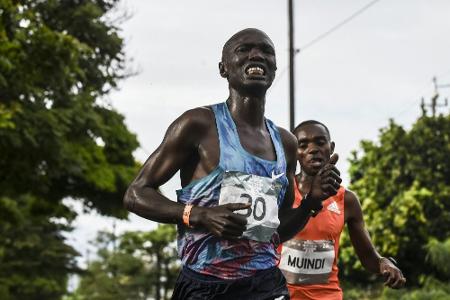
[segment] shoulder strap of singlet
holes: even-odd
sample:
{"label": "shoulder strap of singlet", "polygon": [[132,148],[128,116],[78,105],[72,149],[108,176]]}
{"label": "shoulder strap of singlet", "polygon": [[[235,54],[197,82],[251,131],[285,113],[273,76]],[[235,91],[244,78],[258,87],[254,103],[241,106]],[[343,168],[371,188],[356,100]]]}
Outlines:
{"label": "shoulder strap of singlet", "polygon": [[219,166],[224,167],[223,164],[227,152],[228,152],[236,145],[238,137],[234,133],[235,129],[234,124],[230,119],[227,107],[225,101],[211,106],[213,110],[215,117],[216,127],[218,135],[219,143],[219,151],[220,153]]}
{"label": "shoulder strap of singlet", "polygon": [[[239,140],[239,137],[236,126],[226,105],[226,102],[222,102],[211,106],[215,115],[215,116],[220,148],[220,165],[223,167],[224,158],[234,155],[234,153],[241,153],[243,150]],[[285,154],[280,134],[277,128],[270,119],[265,119],[267,128],[268,128],[275,150],[277,158],[277,165],[278,169],[285,173],[286,167]],[[256,159],[258,158],[252,156]]]}
{"label": "shoulder strap of singlet", "polygon": [[283,172],[286,172],[286,162],[284,149],[282,141],[281,136],[277,127],[271,120],[267,119],[266,120],[267,127],[272,138],[272,141],[274,145],[277,158],[277,166],[283,170]]}

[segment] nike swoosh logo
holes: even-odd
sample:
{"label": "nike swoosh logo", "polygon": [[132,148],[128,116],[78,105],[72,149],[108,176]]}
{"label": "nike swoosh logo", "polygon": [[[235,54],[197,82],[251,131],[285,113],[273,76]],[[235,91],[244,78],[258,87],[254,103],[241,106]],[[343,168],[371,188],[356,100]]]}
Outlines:
{"label": "nike swoosh logo", "polygon": [[275,180],[283,176],[284,174],[285,173],[275,174],[274,171],[272,171],[272,179]]}

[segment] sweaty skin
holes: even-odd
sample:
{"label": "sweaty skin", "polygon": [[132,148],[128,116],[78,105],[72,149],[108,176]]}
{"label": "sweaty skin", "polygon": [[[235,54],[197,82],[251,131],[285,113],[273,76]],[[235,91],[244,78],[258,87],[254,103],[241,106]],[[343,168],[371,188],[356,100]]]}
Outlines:
{"label": "sweaty skin", "polygon": [[[363,266],[372,273],[381,274],[385,277],[385,285],[394,288],[400,288],[405,284],[406,280],[403,276],[401,271],[389,260],[381,256],[376,250],[365,227],[361,205],[356,195],[352,191],[346,190],[344,196],[344,222],[347,224],[350,238],[353,246]],[[328,131],[320,124],[311,123],[301,126],[294,132],[298,141],[297,157],[301,167],[301,172],[297,177],[301,194],[310,189],[312,180],[322,167],[322,165],[326,164],[334,150],[335,144],[330,139]]]}
{"label": "sweaty skin", "polygon": [[[219,144],[214,115],[210,107],[199,107],[185,112],[170,125],[161,144],[149,157],[128,189],[124,197],[124,205],[130,211],[150,220],[163,223],[182,223],[182,216],[185,205],[172,201],[158,192],[158,188],[169,180],[179,170],[183,187],[195,180],[205,177],[215,169],[219,162]],[[275,76],[276,64],[274,45],[265,33],[256,29],[247,29],[237,33],[225,44],[219,66],[220,75],[228,80],[229,96],[226,102],[237,128],[240,141],[244,149],[251,154],[267,160],[275,160],[276,156],[270,135],[264,121],[266,91],[271,85]],[[297,140],[294,135],[282,128],[278,128],[280,133],[286,157],[289,186],[286,192],[284,201],[279,212],[280,224],[278,231],[283,241],[291,237],[306,224],[309,217],[310,208],[320,206],[320,202],[337,192],[337,187],[330,183],[335,180],[340,181],[339,172],[334,165],[337,156],[312,179],[309,195],[310,204],[293,210],[293,184],[296,161]],[[228,204],[212,207],[193,206],[190,216],[190,225],[205,228],[216,236],[227,239],[235,239],[241,236],[246,227],[246,220],[244,216],[232,212],[238,210],[248,208],[248,204]]]}

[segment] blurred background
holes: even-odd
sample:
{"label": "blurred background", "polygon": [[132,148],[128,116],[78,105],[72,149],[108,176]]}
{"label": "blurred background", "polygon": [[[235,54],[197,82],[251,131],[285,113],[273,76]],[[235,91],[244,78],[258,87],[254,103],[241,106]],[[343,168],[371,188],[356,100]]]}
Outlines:
{"label": "blurred background", "polygon": [[[244,1],[66,0],[32,1],[0,0],[0,299],[168,299],[179,269],[174,242],[177,230],[171,225],[161,225],[126,213],[122,207],[122,195],[141,165],[160,143],[168,126],[187,109],[224,101],[228,95],[227,82],[217,73],[223,43],[237,31],[251,26],[265,31],[275,43],[278,68],[276,78],[267,96],[266,116],[282,127],[289,128],[289,54],[287,1],[251,0]],[[443,0],[344,0],[340,1],[294,0],[295,82],[295,121],[317,119],[328,126],[340,157],[339,165],[345,185],[357,193],[361,201],[367,227],[379,252],[396,258],[408,281],[405,290],[394,291],[383,288],[382,279],[365,271],[356,257],[346,234],[342,237],[340,253],[340,275],[346,299],[450,299],[450,117],[447,99],[450,93],[450,2]],[[161,192],[173,200],[180,184],[178,175],[161,187]]]}

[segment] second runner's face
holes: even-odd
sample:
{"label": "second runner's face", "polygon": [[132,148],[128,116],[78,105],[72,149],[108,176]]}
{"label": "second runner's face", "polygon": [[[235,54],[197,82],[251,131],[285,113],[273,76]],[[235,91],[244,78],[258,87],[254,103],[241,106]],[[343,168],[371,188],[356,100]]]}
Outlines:
{"label": "second runner's face", "polygon": [[330,142],[329,136],[325,128],[319,124],[309,124],[301,127],[301,129],[296,134],[298,141],[297,158],[301,166],[302,171],[309,175],[315,175],[321,168],[324,165],[329,161],[330,157],[334,150],[334,142]]}
{"label": "second runner's face", "polygon": [[230,86],[238,90],[242,88],[245,89],[258,89],[267,90],[273,82],[275,76],[276,66],[275,50],[272,42],[264,33],[257,31],[248,31],[237,37],[230,45],[226,54],[226,58],[224,62],[228,81]]}

